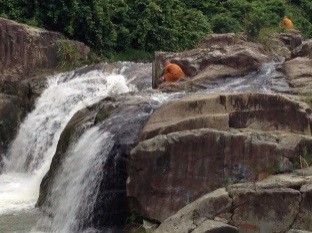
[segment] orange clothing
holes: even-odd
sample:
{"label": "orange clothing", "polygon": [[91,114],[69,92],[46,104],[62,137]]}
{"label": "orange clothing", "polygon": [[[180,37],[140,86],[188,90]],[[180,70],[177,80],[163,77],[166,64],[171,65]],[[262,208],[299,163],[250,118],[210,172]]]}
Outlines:
{"label": "orange clothing", "polygon": [[286,17],[284,17],[280,25],[282,27],[286,29],[288,29],[293,30],[294,28],[292,21]]}
{"label": "orange clothing", "polygon": [[170,63],[169,64],[165,66],[164,71],[164,78],[166,82],[174,82],[179,80],[180,78],[185,77],[185,75],[181,68],[178,65]]}

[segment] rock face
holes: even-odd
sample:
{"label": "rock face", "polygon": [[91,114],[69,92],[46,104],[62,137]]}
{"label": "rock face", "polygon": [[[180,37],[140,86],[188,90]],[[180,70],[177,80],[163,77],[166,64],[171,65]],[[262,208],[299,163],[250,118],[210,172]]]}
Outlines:
{"label": "rock face", "polygon": [[[55,71],[59,64],[59,56],[58,51],[64,38],[60,33],[52,32],[47,31],[14,22],[6,19],[0,18],[0,96],[1,100],[0,107],[0,168],[1,171],[1,155],[4,154],[14,136],[18,126],[26,114],[31,108],[36,98],[41,93],[33,88],[33,84],[44,86],[45,80],[41,79],[32,80],[28,79],[37,75],[50,73]],[[87,61],[90,49],[83,44],[76,41],[67,41],[76,49],[76,53],[79,59]]]}
{"label": "rock face", "polygon": [[28,108],[26,101],[22,99],[15,96],[5,95],[7,94],[0,94],[0,172],[2,168],[1,163],[2,159],[1,155],[5,153],[8,148],[9,143],[10,143],[14,136],[19,125],[19,124],[25,115],[26,115]]}
{"label": "rock face", "polygon": [[[45,72],[50,72],[58,67],[58,52],[63,36],[59,33],[47,31],[21,24],[6,19],[0,18],[0,58],[1,56],[0,65],[0,79],[14,81],[23,79]],[[82,43],[75,41],[70,42],[77,50],[78,54],[80,54],[82,60],[87,60],[90,49]]]}
{"label": "rock face", "polygon": [[302,44],[303,38],[300,31],[294,30],[286,30],[286,32],[284,33],[275,33],[269,36],[269,38],[268,42],[266,42],[271,51],[276,54],[283,57],[287,60],[291,59],[292,55],[292,53],[296,48]]}
{"label": "rock face", "polygon": [[308,39],[310,40],[303,41],[303,43],[299,46],[295,48],[292,52],[292,58],[300,57],[304,57],[306,56],[311,58],[312,54],[312,39]]}
{"label": "rock face", "polygon": [[5,154],[11,141],[12,141],[14,137],[19,125],[22,121],[31,107],[32,99],[31,89],[27,86],[19,82],[13,82],[4,80],[0,80],[0,173],[2,168],[1,162],[2,160],[2,155]]}
{"label": "rock face", "polygon": [[293,59],[285,63],[285,71],[287,75],[290,84],[295,88],[300,88],[301,92],[305,89],[310,89],[311,85],[312,69],[312,60],[306,57],[299,57],[294,59]]}
{"label": "rock face", "polygon": [[165,61],[169,60],[174,63],[179,65],[182,69],[187,77],[191,79],[191,81],[195,81],[200,83],[207,79],[229,76],[242,75],[248,71],[255,70],[263,63],[269,61],[273,58],[263,45],[247,42],[235,42],[234,34],[214,34],[207,37],[199,44],[199,48],[188,51],[173,53],[158,52],[155,56],[153,78],[153,87],[156,88],[163,82],[159,80],[160,74],[164,67]]}
{"label": "rock face", "polygon": [[203,49],[211,47],[219,47],[217,48],[223,47],[230,46],[235,44],[235,33],[228,33],[226,34],[211,34],[207,36],[199,42],[198,47],[199,48],[203,48]]}
{"label": "rock face", "polygon": [[[263,232],[304,232],[311,231],[312,206],[310,204],[309,197],[311,182],[311,168],[300,170],[296,170],[291,173],[282,175],[271,176],[259,182],[229,185],[225,188],[219,189],[211,193],[207,194],[191,203],[180,210],[175,214],[164,221],[162,223],[156,231],[156,233],[169,232],[175,233],[200,232],[210,232],[209,230],[216,225],[216,221],[222,226],[222,222],[226,227],[231,227],[229,232],[240,232],[244,233]],[[212,208],[205,208],[208,202]]]}
{"label": "rock face", "polygon": [[141,137],[142,141],[131,152],[127,185],[127,195],[131,198],[132,202],[142,215],[161,222],[184,206],[205,194],[228,183],[260,180],[270,174],[293,169],[298,166],[299,156],[305,150],[312,151],[311,129],[309,116],[311,109],[306,105],[278,95],[252,94],[220,94],[218,95],[202,95],[189,97],[163,106],[152,115],[142,131]]}
{"label": "rock face", "polygon": [[[92,218],[85,219],[81,219],[83,229],[90,227],[101,229],[105,227],[118,225],[119,226],[124,224],[129,213],[126,194],[126,164],[127,158],[131,149],[134,145],[139,133],[152,110],[155,106],[151,102],[142,100],[140,97],[121,96],[117,99],[107,98],[94,105],[80,111],[75,114],[66,127],[61,136],[50,169],[44,178],[40,186],[40,194],[37,205],[44,210],[49,211],[50,206],[54,207],[52,201],[58,198],[53,195],[53,185],[57,183],[56,177],[61,168],[62,161],[66,158],[67,152],[70,148],[87,129],[96,125],[100,127],[104,132],[108,132],[114,136],[114,143],[105,163],[102,164],[103,175],[99,184],[99,191],[92,210]],[[53,212],[51,214],[53,218]]]}

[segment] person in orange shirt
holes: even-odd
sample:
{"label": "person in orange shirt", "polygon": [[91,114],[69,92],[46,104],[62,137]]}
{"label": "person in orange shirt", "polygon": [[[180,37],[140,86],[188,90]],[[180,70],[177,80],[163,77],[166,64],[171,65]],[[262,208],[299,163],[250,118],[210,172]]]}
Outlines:
{"label": "person in orange shirt", "polygon": [[185,76],[184,72],[182,70],[178,65],[171,63],[168,61],[166,61],[165,66],[163,73],[164,78],[165,82],[175,82],[179,80],[180,78],[184,78]]}
{"label": "person in orange shirt", "polygon": [[286,29],[293,30],[294,28],[293,24],[291,20],[286,17],[288,16],[284,16],[284,17],[280,25],[281,27]]}

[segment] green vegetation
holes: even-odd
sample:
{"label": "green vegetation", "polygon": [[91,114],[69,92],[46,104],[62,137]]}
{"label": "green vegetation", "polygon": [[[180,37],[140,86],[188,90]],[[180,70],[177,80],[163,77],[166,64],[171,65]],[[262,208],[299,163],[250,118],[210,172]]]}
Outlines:
{"label": "green vegetation", "polygon": [[210,33],[243,32],[253,40],[265,40],[266,33],[277,30],[282,17],[286,15],[293,20],[296,29],[301,30],[306,38],[312,38],[312,0],[198,0],[194,1],[184,0],[61,0],[42,1],[38,0],[0,0],[0,16],[28,24],[63,33],[66,37],[84,42],[92,48],[95,53],[110,60],[140,60],[139,55],[144,59],[150,59],[153,52],[157,50],[174,51],[189,49],[195,46],[201,38]]}
{"label": "green vegetation", "polygon": [[302,154],[301,154],[299,159],[300,161],[300,166],[303,167],[307,167],[312,165],[312,154],[310,148],[306,145],[305,144],[302,148]]}

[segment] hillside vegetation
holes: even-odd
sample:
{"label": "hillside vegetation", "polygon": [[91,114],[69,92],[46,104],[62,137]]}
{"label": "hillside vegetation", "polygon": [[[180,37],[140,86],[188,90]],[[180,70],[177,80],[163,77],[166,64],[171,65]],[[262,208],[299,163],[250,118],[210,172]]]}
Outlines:
{"label": "hillside vegetation", "polygon": [[114,58],[118,54],[133,54],[138,53],[140,57],[146,53],[150,53],[157,50],[170,51],[184,50],[192,48],[201,38],[210,33],[244,32],[252,39],[256,41],[261,29],[279,30],[279,24],[284,14],[292,19],[296,29],[300,30],[306,38],[312,38],[312,0],[306,0],[195,0],[94,0],[52,0],[48,1],[32,0],[0,0],[0,16],[38,27],[61,32],[69,38],[78,40],[87,44],[98,54],[108,58]]}

